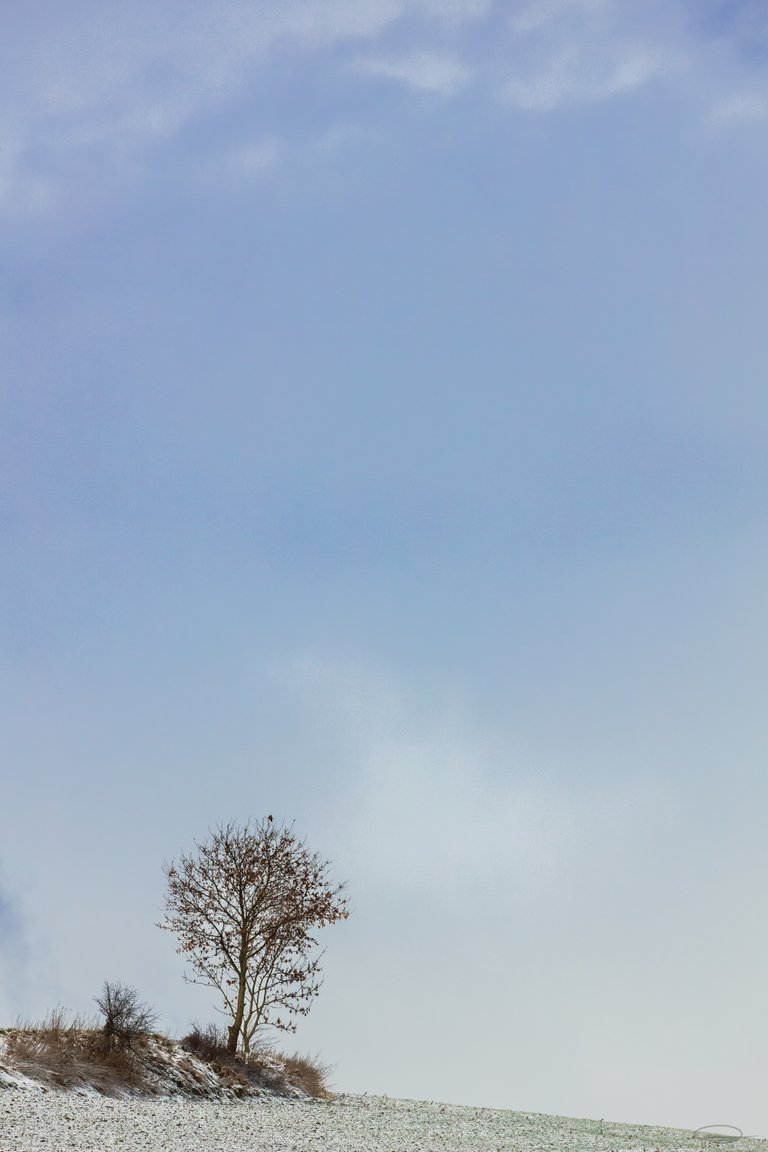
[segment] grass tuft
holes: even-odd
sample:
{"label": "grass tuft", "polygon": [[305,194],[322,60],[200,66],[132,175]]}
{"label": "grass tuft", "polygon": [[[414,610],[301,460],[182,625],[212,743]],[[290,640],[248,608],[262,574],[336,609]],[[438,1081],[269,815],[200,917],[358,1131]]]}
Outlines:
{"label": "grass tuft", "polygon": [[12,1065],[25,1075],[49,1086],[67,1088],[88,1085],[107,1095],[142,1086],[140,1063],[129,1049],[105,1049],[103,1031],[94,1022],[78,1016],[69,1019],[63,1008],[55,1008],[42,1022],[19,1022],[16,1027],[5,1031],[6,1054]]}
{"label": "grass tuft", "polygon": [[328,1080],[331,1070],[330,1066],[321,1062],[318,1058],[295,1053],[290,1056],[283,1055],[279,1057],[286,1080],[290,1085],[298,1088],[307,1095],[316,1099],[332,1099],[332,1094],[328,1086]]}

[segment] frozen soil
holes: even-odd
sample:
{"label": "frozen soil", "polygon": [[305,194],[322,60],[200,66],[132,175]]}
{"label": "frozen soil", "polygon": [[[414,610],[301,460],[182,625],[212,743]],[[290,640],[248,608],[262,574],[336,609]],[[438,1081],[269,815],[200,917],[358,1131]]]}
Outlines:
{"label": "frozen soil", "polygon": [[[173,1098],[116,1098],[52,1090],[43,1091],[9,1087],[0,1091],[0,1152],[61,1152],[71,1149],[105,1152],[116,1148],[131,1152],[311,1152],[315,1149],[336,1152],[572,1152],[615,1152],[632,1149],[662,1152],[708,1152],[729,1146],[699,1137],[690,1132],[386,1098],[345,1095],[329,1101],[294,1100],[270,1097],[227,1102]],[[743,1138],[731,1145],[736,1152],[766,1152],[768,1142]]]}

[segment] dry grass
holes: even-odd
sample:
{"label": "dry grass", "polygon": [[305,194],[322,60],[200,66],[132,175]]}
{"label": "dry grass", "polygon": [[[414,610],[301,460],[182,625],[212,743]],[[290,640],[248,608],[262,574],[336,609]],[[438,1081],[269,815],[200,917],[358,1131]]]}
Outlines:
{"label": "dry grass", "polygon": [[308,1095],[316,1099],[329,1099],[333,1097],[328,1085],[328,1077],[331,1070],[329,1066],[320,1062],[319,1059],[295,1053],[290,1056],[283,1055],[279,1057],[287,1083],[298,1088]]}
{"label": "dry grass", "polygon": [[[246,1056],[227,1053],[226,1033],[215,1025],[194,1025],[180,1045],[191,1055],[184,1057],[172,1041],[158,1034],[136,1039],[132,1045],[115,1045],[96,1021],[69,1016],[59,1007],[39,1023],[19,1022],[15,1028],[2,1029],[6,1062],[17,1071],[51,1088],[88,1087],[106,1095],[167,1091],[190,1096],[206,1096],[223,1092],[230,1098],[246,1097],[260,1090],[291,1096],[299,1091],[318,1100],[332,1098],[327,1083],[328,1067],[308,1056],[278,1054],[270,1043],[263,1040]],[[193,1056],[215,1074],[212,1080]]]}
{"label": "dry grass", "polygon": [[207,1062],[221,1075],[229,1074],[243,1079],[248,1085],[286,1094],[297,1089],[316,1099],[330,1099],[332,1095],[327,1086],[329,1068],[316,1060],[297,1053],[291,1056],[275,1053],[273,1044],[264,1039],[245,1056],[238,1054],[234,1056],[227,1053],[227,1034],[213,1023],[203,1027],[195,1022],[190,1033],[181,1042],[186,1049]]}
{"label": "dry grass", "polygon": [[227,1040],[225,1031],[214,1024],[204,1026],[194,1023],[190,1032],[180,1041],[183,1048],[210,1066],[225,1086],[237,1095],[247,1095],[254,1083],[243,1061],[238,1057],[231,1057],[227,1050]]}
{"label": "dry grass", "polygon": [[7,1055],[13,1066],[26,1075],[50,1086],[68,1088],[86,1084],[105,1094],[114,1094],[126,1088],[140,1088],[142,1082],[140,1064],[129,1049],[105,1048],[103,1032],[94,1022],[80,1017],[68,1018],[62,1008],[56,1008],[40,1023],[21,1022],[4,1033]]}
{"label": "dry grass", "polygon": [[271,1045],[265,1041],[256,1046],[246,1055],[239,1053],[232,1055],[227,1051],[227,1033],[215,1024],[201,1025],[194,1023],[191,1031],[181,1042],[184,1048],[209,1064],[220,1077],[234,1087],[238,1082],[246,1089],[260,1088],[281,1093],[288,1092],[288,1086],[278,1060],[274,1057]]}

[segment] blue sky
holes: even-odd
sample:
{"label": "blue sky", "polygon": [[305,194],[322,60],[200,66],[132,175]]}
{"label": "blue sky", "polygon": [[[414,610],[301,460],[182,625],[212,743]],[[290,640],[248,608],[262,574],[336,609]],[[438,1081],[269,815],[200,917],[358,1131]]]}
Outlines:
{"label": "blue sky", "polygon": [[133,4],[8,5],[1,19],[0,238],[3,253],[0,614],[4,799],[0,816],[0,1009],[7,1020],[60,1004],[86,1012],[105,977],[135,984],[176,1032],[213,1012],[204,992],[184,985],[169,939],[154,928],[162,899],[162,865],[218,821],[274,813],[291,820],[349,881],[354,918],[327,934],[326,987],[297,1040],[335,1064],[339,1088],[695,1127],[720,1120],[767,1134],[761,1064],[765,1025],[765,658],[767,634],[765,226],[768,20],[759,4],[372,0],[164,6]]}

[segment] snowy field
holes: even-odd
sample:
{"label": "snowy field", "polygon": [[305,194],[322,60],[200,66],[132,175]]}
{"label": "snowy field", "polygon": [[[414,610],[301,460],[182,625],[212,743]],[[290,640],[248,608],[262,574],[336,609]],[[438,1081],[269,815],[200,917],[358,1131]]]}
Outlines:
{"label": "snowy field", "polygon": [[711,1152],[717,1148],[733,1148],[735,1152],[767,1152],[767,1141],[745,1139],[723,1144],[684,1131],[628,1125],[365,1096],[341,1096],[329,1103],[267,1098],[230,1103],[165,1099],[117,1099],[53,1091],[27,1091],[10,1089],[0,1090],[0,1152],[63,1152],[69,1148],[101,1152],[113,1149],[136,1152],[311,1152],[316,1149],[331,1152],[591,1152],[616,1152],[621,1149],[676,1150]]}

